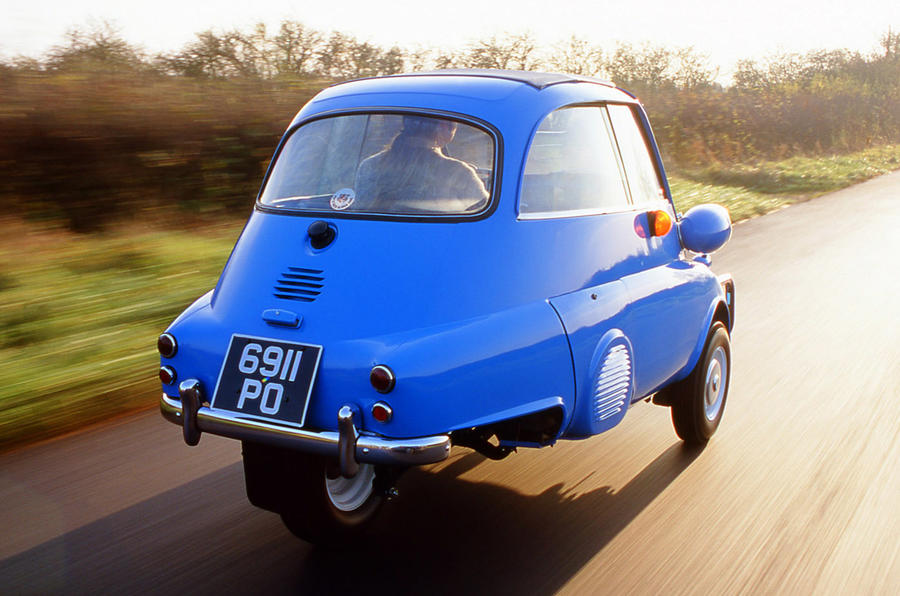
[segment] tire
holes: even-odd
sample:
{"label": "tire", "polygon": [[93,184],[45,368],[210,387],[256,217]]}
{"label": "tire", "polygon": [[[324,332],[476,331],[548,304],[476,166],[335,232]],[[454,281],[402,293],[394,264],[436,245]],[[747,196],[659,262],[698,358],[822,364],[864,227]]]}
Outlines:
{"label": "tire", "polygon": [[703,354],[692,372],[686,379],[671,387],[671,415],[676,434],[688,445],[705,445],[719,426],[724,410],[730,384],[731,358],[730,339],[728,331],[723,323],[715,321],[710,329]]}
{"label": "tire", "polygon": [[245,476],[248,497],[252,504],[279,514],[288,530],[299,538],[315,544],[341,545],[364,533],[376,516],[384,501],[383,479],[386,475],[377,467],[370,464],[360,464],[360,470],[354,478],[346,479],[340,476],[336,461],[331,462],[328,458],[291,450],[259,445],[245,442],[243,451]]}

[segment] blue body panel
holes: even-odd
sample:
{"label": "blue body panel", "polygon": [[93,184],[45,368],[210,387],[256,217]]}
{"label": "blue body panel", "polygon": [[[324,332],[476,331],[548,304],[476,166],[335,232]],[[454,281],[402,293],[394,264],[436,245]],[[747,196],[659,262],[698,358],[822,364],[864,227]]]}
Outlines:
{"label": "blue body panel", "polygon": [[[708,266],[683,259],[680,238],[674,230],[659,238],[640,232],[647,227],[647,204],[614,213],[551,219],[518,219],[518,193],[531,136],[547,114],[565,105],[609,102],[637,104],[630,96],[613,87],[583,82],[552,85],[542,89],[511,80],[454,76],[369,79],[336,86],[322,92],[300,111],[290,128],[325,114],[362,110],[403,110],[449,113],[488,125],[499,142],[499,180],[488,215],[457,222],[349,217],[326,213],[273,213],[258,209],[251,216],[212,295],[204,296],[169,327],[181,346],[174,358],[163,360],[177,370],[180,378],[194,377],[212,392],[232,333],[322,346],[322,355],[306,418],[308,428],[335,429],[337,410],[346,403],[356,406],[362,417],[361,430],[390,437],[410,438],[481,426],[556,407],[564,417],[558,434],[576,439],[608,429],[620,421],[629,404],[688,374],[723,292]],[[276,297],[275,283],[286,271],[313,270],[322,280],[320,293],[310,302]],[[367,376],[376,364],[388,364],[397,376],[396,388],[386,396],[374,391]],[[311,222],[322,219],[338,232],[335,241],[325,249],[312,249],[306,231]],[[628,362],[618,378],[627,385],[605,403],[604,371],[620,356]],[[394,416],[388,424],[374,421],[370,406],[383,399],[390,403]],[[674,213],[670,197],[648,207]],[[163,390],[174,397],[178,392],[170,385]]]}

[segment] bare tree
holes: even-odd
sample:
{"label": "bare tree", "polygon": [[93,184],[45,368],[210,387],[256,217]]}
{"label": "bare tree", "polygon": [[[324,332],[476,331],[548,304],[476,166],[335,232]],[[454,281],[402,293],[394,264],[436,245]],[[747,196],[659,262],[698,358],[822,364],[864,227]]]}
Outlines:
{"label": "bare tree", "polygon": [[900,57],[900,33],[894,33],[890,27],[889,27],[887,32],[880,38],[879,42],[884,50],[884,57],[890,59]]}
{"label": "bare tree", "polygon": [[683,89],[694,89],[711,86],[718,72],[709,65],[709,60],[707,55],[698,54],[691,46],[674,50],[673,80],[676,86]]}
{"label": "bare tree", "polygon": [[429,70],[434,67],[435,57],[435,49],[419,46],[415,46],[402,53],[405,59],[405,65],[408,70],[413,72]]}
{"label": "bare tree", "polygon": [[327,76],[333,76],[341,78],[352,76],[352,72],[349,60],[349,49],[354,40],[349,36],[339,32],[332,32],[323,42],[319,47],[316,53],[317,60],[320,68],[320,74]]}
{"label": "bare tree", "polygon": [[101,66],[105,70],[133,70],[147,67],[145,54],[124,40],[118,30],[106,21],[87,30],[72,28],[65,35],[65,43],[51,48],[44,62],[46,70],[67,70],[75,68],[96,68]]}
{"label": "bare tree", "polygon": [[306,75],[314,72],[317,52],[322,41],[322,37],[320,33],[307,27],[296,21],[287,20],[282,22],[278,34],[271,40],[275,55],[274,58],[275,68],[278,74]]}
{"label": "bare tree", "polygon": [[462,68],[466,62],[466,54],[458,52],[439,52],[434,59],[435,68],[440,69]]}
{"label": "bare tree", "polygon": [[487,40],[482,40],[470,45],[467,51],[452,62],[458,62],[460,66],[471,68],[534,70],[538,64],[535,54],[536,44],[530,33],[524,33],[504,38],[493,36]]}
{"label": "bare tree", "polygon": [[603,54],[600,48],[592,45],[587,41],[573,35],[568,40],[556,44],[548,60],[548,65],[551,69],[575,75],[594,76],[601,72],[603,68]]}
{"label": "bare tree", "polygon": [[184,47],[181,51],[174,54],[159,56],[159,62],[168,70],[175,73],[194,77],[221,78],[240,76],[252,76],[256,74],[253,64],[246,64],[242,59],[240,34],[234,31],[221,34],[208,30],[195,35],[195,39]]}
{"label": "bare tree", "polygon": [[387,74],[394,74],[402,71],[404,66],[404,55],[401,49],[397,47],[393,47],[387,50],[368,42],[361,42],[349,35],[337,32],[333,32],[319,47],[317,54],[321,74],[342,79],[375,76]]}
{"label": "bare tree", "polygon": [[671,51],[661,47],[645,44],[639,49],[635,49],[630,43],[619,43],[615,51],[606,64],[606,69],[611,78],[618,83],[628,86],[639,85],[660,87],[674,84],[674,78],[669,71],[673,57]]}
{"label": "bare tree", "polygon": [[382,52],[378,62],[378,74],[387,75],[400,73],[404,71],[406,53],[400,48],[396,46]]}
{"label": "bare tree", "polygon": [[765,87],[767,83],[766,73],[762,69],[756,61],[749,59],[742,59],[736,63],[734,75],[732,75],[735,88],[740,89],[760,89]]}

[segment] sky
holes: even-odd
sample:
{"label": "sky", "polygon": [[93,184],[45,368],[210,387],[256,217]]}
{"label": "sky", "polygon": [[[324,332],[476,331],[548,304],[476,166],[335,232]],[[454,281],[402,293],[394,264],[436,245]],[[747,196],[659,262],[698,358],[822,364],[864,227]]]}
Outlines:
{"label": "sky", "polygon": [[554,0],[452,0],[444,3],[425,0],[395,0],[386,3],[367,0],[298,1],[280,0],[218,0],[214,2],[183,0],[43,0],[39,2],[15,2],[4,0],[0,15],[0,56],[11,57],[20,54],[37,57],[62,40],[66,31],[73,27],[87,28],[105,21],[111,23],[128,41],[152,52],[177,50],[203,30],[245,29],[260,21],[275,29],[283,19],[292,19],[323,31],[337,30],[383,46],[458,48],[469,42],[505,33],[531,32],[543,46],[576,35],[608,49],[617,42],[650,43],[672,47],[691,46],[727,72],[741,58],[759,59],[776,53],[845,48],[867,52],[876,51],[879,37],[889,29],[900,33],[900,0],[759,0],[751,1],[671,0]]}

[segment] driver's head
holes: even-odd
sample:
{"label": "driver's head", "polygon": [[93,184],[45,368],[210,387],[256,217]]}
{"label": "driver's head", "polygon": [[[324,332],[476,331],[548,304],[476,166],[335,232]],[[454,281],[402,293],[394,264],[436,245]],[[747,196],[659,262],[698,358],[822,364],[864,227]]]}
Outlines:
{"label": "driver's head", "polygon": [[454,122],[435,118],[431,118],[419,116],[403,116],[403,134],[406,135],[427,140],[433,147],[443,147],[452,141],[455,135],[458,125]]}

